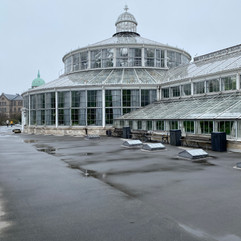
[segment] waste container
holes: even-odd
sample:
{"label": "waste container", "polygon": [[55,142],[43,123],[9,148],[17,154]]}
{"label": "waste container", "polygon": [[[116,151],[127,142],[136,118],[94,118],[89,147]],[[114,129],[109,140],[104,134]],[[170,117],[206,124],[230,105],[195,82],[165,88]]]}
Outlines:
{"label": "waste container", "polygon": [[170,130],[170,144],[174,146],[181,146],[181,130]]}
{"label": "waste container", "polygon": [[127,139],[131,138],[131,128],[129,127],[123,127],[123,138]]}
{"label": "waste container", "polygon": [[212,132],[211,134],[211,138],[212,150],[214,151],[223,152],[227,151],[227,150],[226,133],[224,132]]}
{"label": "waste container", "polygon": [[110,130],[106,130],[106,135],[109,137],[113,136],[112,135],[112,131]]}

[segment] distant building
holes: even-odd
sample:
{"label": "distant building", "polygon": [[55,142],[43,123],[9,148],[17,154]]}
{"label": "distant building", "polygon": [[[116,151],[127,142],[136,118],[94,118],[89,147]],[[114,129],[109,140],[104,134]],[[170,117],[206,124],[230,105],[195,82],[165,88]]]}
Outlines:
{"label": "distant building", "polygon": [[0,115],[4,115],[8,118],[12,117],[10,116],[16,114],[21,114],[21,109],[23,106],[23,99],[21,95],[17,94],[14,94],[16,95],[2,93],[0,97]]}

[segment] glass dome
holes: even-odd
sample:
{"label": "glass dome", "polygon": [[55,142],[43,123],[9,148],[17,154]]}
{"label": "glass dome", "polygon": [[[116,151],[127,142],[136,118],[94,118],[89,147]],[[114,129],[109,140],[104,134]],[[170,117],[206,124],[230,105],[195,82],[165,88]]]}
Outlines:
{"label": "glass dome", "polygon": [[126,5],[124,9],[126,11],[120,15],[117,20],[115,24],[116,28],[116,34],[121,33],[127,33],[125,32],[132,33],[136,33],[138,24],[135,18],[131,13],[127,12],[128,11],[128,7]]}

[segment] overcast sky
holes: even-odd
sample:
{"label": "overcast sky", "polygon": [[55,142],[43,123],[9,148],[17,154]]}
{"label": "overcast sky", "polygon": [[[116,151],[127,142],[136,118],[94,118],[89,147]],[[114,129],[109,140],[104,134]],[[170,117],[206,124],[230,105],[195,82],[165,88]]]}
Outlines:
{"label": "overcast sky", "polygon": [[92,44],[111,37],[115,32],[115,22],[120,14],[125,11],[123,9],[126,3],[129,8],[129,12],[133,14],[138,22],[137,31],[142,37],[183,49],[190,53],[192,57],[236,45],[241,44],[241,0],[134,0],[11,0],[0,0],[0,94],[3,92],[9,94],[21,93],[31,87],[32,80],[37,77],[38,69],[42,78],[47,82],[58,78],[60,72],[63,68],[62,57],[69,51]]}

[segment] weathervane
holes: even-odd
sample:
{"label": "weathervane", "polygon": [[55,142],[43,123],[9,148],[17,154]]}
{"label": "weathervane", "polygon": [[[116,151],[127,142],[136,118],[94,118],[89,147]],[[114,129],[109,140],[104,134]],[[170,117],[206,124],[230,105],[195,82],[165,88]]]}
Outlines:
{"label": "weathervane", "polygon": [[126,4],[124,10],[127,12],[129,8],[128,7]]}

